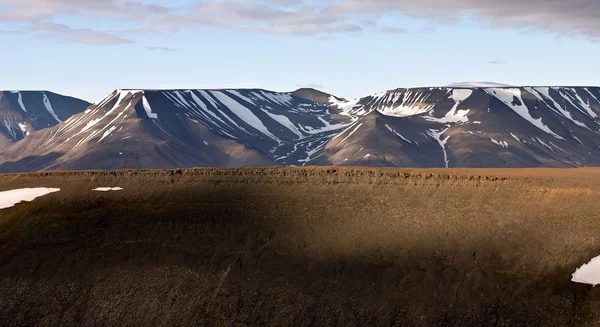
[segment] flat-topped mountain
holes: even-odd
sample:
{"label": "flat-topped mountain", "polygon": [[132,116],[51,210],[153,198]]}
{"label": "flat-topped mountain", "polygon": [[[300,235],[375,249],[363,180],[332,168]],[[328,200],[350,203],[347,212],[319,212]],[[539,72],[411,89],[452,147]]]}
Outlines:
{"label": "flat-topped mountain", "polygon": [[334,165],[442,167],[576,167],[600,165],[600,87],[516,87],[485,83],[460,83],[450,87],[401,88],[354,99],[345,99],[313,89],[302,89],[286,93],[255,89],[187,90],[116,90],[102,100],[52,127],[31,134],[5,151],[0,158],[0,171],[21,171],[67,169],[172,168],[195,167],[235,167],[285,165]]}

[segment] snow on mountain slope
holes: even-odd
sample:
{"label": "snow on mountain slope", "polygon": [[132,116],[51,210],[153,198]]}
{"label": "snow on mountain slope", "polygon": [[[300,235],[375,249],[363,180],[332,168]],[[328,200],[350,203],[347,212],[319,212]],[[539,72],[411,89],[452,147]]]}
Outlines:
{"label": "snow on mountain slope", "polygon": [[84,110],[90,104],[85,101],[52,93],[45,91],[0,91],[0,152],[16,142],[22,139],[34,131],[55,126],[71,116]]}
{"label": "snow on mountain slope", "polygon": [[[26,142],[8,150],[7,157],[26,152],[30,158],[32,150],[38,158],[47,156],[52,159],[46,163],[40,163],[40,169],[79,168],[84,169],[88,167],[103,169],[144,167],[149,168],[207,166],[248,166],[286,164],[291,160],[295,163],[305,158],[331,135],[351,122],[350,118],[338,115],[327,106],[305,100],[286,93],[257,90],[117,90],[82,113],[72,117],[60,125],[36,137],[36,142]],[[16,161],[27,158],[17,156]]]}
{"label": "snow on mountain slope", "polygon": [[[0,171],[63,169],[168,168],[203,166],[231,167],[277,165],[344,165],[442,167],[574,167],[600,165],[600,88],[594,87],[488,87],[440,87],[391,90],[356,99],[348,100],[312,89],[302,89],[288,94],[257,89],[231,90],[117,90],[82,113],[71,117],[54,127],[34,133],[8,149],[0,159]],[[53,114],[46,108],[48,118]]]}
{"label": "snow on mountain slope", "polygon": [[[360,99],[351,112],[367,112],[362,116],[379,123],[366,124],[360,119],[352,126],[324,146],[322,153],[315,153],[315,159],[306,164],[417,166],[424,167],[436,166],[441,167],[532,167],[541,166],[566,167],[596,165],[600,164],[600,121],[596,118],[600,110],[600,88],[515,87],[462,88],[433,88],[399,89],[378,94]],[[369,155],[365,157],[360,155],[366,151]],[[406,154],[407,148],[414,152]],[[390,138],[396,136],[396,141]]]}

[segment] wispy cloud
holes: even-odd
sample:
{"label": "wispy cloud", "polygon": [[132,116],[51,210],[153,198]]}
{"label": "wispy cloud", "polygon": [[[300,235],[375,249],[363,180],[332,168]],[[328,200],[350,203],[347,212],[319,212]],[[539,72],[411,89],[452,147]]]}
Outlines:
{"label": "wispy cloud", "polygon": [[400,34],[407,33],[408,31],[408,30],[402,27],[392,26],[383,26],[385,27],[380,27],[380,31],[388,33]]}
{"label": "wispy cloud", "polygon": [[66,25],[62,24],[46,22],[31,24],[30,29],[35,32],[54,39],[59,42],[73,44],[102,45],[110,45],[129,44],[134,43],[134,41],[120,36],[100,31],[87,28],[72,28]]}
{"label": "wispy cloud", "polygon": [[[371,0],[323,0],[319,1],[297,0],[198,0],[184,6],[158,5],[145,0],[0,0],[0,22],[27,22],[32,24],[63,23],[61,17],[78,16],[104,20],[127,20],[137,25],[138,30],[152,31],[177,30],[184,27],[209,26],[238,30],[249,33],[266,33],[296,35],[312,35],[317,37],[368,30],[391,33],[406,33],[405,26],[397,25],[379,27],[378,23],[385,15],[386,21],[402,15],[416,17],[438,24],[459,23],[463,17],[468,16],[494,27],[553,32],[564,35],[585,37],[594,40],[600,40],[600,6],[597,0],[506,0],[502,1],[484,0]],[[58,40],[81,43],[87,34],[92,40],[88,44],[110,44],[129,43],[129,39],[97,30],[93,24],[84,28],[72,28],[68,26],[62,30],[53,32]]]}
{"label": "wispy cloud", "polygon": [[168,47],[156,46],[150,46],[146,48],[146,50],[151,51],[168,52],[174,52],[179,51],[176,49]]}
{"label": "wispy cloud", "polygon": [[320,89],[324,89],[325,87],[325,86],[318,84],[297,84],[296,86],[299,88],[305,88]]}
{"label": "wispy cloud", "polygon": [[497,60],[493,60],[489,61],[489,64],[498,65],[504,65],[508,63],[507,61],[496,59]]}

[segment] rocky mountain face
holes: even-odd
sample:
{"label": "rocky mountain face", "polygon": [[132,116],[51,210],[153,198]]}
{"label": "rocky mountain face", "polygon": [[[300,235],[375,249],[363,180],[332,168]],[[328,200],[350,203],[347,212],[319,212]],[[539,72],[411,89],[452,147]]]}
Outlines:
{"label": "rocky mountain face", "polygon": [[140,90],[117,90],[82,113],[74,116],[54,128],[33,135],[5,152],[4,159],[13,158],[13,162],[3,164],[3,170],[14,171],[19,170],[68,169],[172,168],[210,166],[226,167],[286,165],[307,163],[315,152],[340,130],[352,123],[353,118],[332,112],[328,106],[291,95],[292,94],[258,90],[176,90],[162,91]]}
{"label": "rocky mountain face", "polygon": [[27,171],[65,169],[176,168],[193,167],[237,167],[281,165],[296,166],[308,165],[414,167],[574,167],[600,165],[600,87],[519,87],[487,85],[459,84],[449,87],[398,89],[350,100],[343,99],[312,89],[301,89],[287,94],[257,89],[232,90],[116,90],[98,103],[52,127],[32,133],[0,155],[0,171]]}
{"label": "rocky mountain face", "polygon": [[54,126],[62,122],[70,117],[74,114],[81,112],[90,105],[88,102],[74,98],[68,97],[45,91],[0,91],[0,134],[0,153],[4,150],[33,132]]}
{"label": "rocky mountain face", "polygon": [[600,119],[600,88],[570,87],[514,87],[486,88],[474,87],[470,88],[436,88],[400,89],[386,92],[359,99],[342,110],[360,117],[352,126],[326,144],[316,164],[383,166],[451,167],[580,167],[600,164]]}

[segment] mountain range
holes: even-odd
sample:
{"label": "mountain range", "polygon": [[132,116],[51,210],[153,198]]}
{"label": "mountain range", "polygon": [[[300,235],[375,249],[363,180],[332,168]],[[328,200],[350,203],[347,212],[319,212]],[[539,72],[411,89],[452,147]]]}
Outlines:
{"label": "mountain range", "polygon": [[354,99],[345,99],[313,89],[306,88],[286,93],[255,89],[181,90],[148,90],[118,89],[94,104],[48,92],[0,92],[0,99],[0,172],[142,168],[239,167],[286,165],[409,167],[579,167],[600,165],[600,87],[519,87],[489,83],[459,83],[444,87],[400,88]]}

